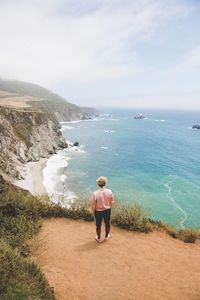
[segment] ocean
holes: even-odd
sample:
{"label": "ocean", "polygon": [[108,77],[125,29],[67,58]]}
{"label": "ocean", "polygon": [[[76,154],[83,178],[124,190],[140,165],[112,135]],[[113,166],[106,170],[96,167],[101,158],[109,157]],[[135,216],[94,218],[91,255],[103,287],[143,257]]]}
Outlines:
{"label": "ocean", "polygon": [[75,197],[90,198],[92,191],[97,190],[96,178],[102,175],[108,178],[108,188],[112,189],[117,202],[140,203],[152,218],[174,225],[178,228],[191,227],[200,229],[200,130],[192,128],[192,124],[200,124],[200,112],[186,111],[141,110],[146,119],[137,120],[132,117],[140,111],[133,109],[101,109],[101,116],[92,120],[69,122],[61,122],[63,135],[69,143],[79,142],[80,146],[64,149],[49,159],[46,167],[43,171],[44,179],[44,184],[49,194],[56,202],[61,196],[64,206]]}

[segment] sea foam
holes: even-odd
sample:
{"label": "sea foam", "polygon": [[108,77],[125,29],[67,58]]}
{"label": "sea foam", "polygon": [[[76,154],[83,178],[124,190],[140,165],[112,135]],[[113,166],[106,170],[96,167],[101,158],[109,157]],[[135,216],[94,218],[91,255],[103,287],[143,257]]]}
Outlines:
{"label": "sea foam", "polygon": [[167,190],[167,196],[169,200],[170,198],[170,200],[174,206],[175,207],[182,213],[183,217],[180,222],[180,225],[183,230],[185,227],[185,223],[188,217],[186,213],[181,206],[177,203],[172,195],[172,189],[170,183],[171,185],[171,182],[167,182],[169,183],[164,184],[164,186]]}
{"label": "sea foam", "polygon": [[66,189],[66,184],[67,176],[58,172],[68,166],[68,161],[71,159],[63,154],[63,151],[59,151],[58,154],[53,155],[47,162],[46,166],[43,170],[43,184],[45,187],[50,198],[53,202],[58,203],[58,202],[63,206],[67,206],[68,201],[76,198],[76,197],[75,193],[71,192],[70,190]]}

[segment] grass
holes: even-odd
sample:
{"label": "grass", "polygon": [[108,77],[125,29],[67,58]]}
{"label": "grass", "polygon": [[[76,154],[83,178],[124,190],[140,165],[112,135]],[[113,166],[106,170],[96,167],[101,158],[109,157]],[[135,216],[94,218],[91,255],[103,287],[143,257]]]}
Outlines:
{"label": "grass", "polygon": [[[148,220],[149,220],[144,210],[141,206],[136,203],[132,205],[125,204],[123,205],[115,205],[112,211],[112,218],[111,220],[112,224],[121,228],[126,229],[131,231],[135,231],[148,233],[148,232],[152,231],[151,227]],[[69,206],[68,208],[62,207],[61,205],[49,202],[48,198],[40,198],[41,203],[43,204],[42,213],[42,217],[46,218],[47,217],[62,217],[74,219],[80,219],[88,221],[93,221],[94,219],[93,215],[90,209],[90,202],[86,199],[82,200],[78,199],[74,200]]]}
{"label": "grass", "polygon": [[[67,208],[62,207],[61,204],[57,204],[50,202],[47,196],[37,198],[33,196],[28,192],[16,187],[9,183],[5,182],[0,175],[0,299],[9,300],[22,299],[39,299],[50,300],[55,299],[54,292],[35,263],[30,258],[32,247],[30,240],[34,238],[41,228],[41,218],[56,217],[62,217],[80,220],[93,221],[93,216],[90,207],[90,202],[86,199],[77,199],[70,204]],[[136,203],[132,204],[116,204],[112,210],[112,224],[119,227],[127,230],[148,233],[154,230],[164,231],[174,238],[179,239],[187,243],[193,243],[200,238],[200,233],[191,229],[177,230],[173,227],[151,219],[141,206]]]}
{"label": "grass", "polygon": [[183,229],[177,229],[177,228],[167,224],[163,223],[160,221],[152,220],[150,217],[149,221],[152,226],[153,230],[162,231],[166,232],[169,235],[173,238],[182,240],[183,241],[186,243],[195,243],[197,239],[200,239],[200,231],[189,228]]}
{"label": "grass", "polygon": [[54,295],[53,290],[49,288],[47,281],[34,262],[29,259],[25,260],[17,249],[14,249],[7,243],[2,239],[0,241],[0,299],[9,300],[25,300],[29,299],[40,300],[44,299],[53,300],[55,299]]}
{"label": "grass", "polygon": [[[141,232],[145,233],[149,233],[153,231],[161,231],[165,232],[172,237],[176,239],[180,239],[186,243],[195,243],[196,239],[200,239],[200,231],[195,230],[187,228],[179,230],[174,227],[156,220],[151,219],[147,213],[142,206],[137,203],[131,204],[115,204],[112,210],[112,215],[111,222],[113,225],[127,230]],[[79,199],[74,200],[68,208],[65,208],[58,204],[49,201],[48,197],[40,198],[40,202],[43,206],[41,212],[41,216],[45,218],[52,217],[62,217],[76,219],[80,219],[88,221],[93,221],[93,216],[90,210],[90,202],[86,199],[81,200]]]}
{"label": "grass", "polygon": [[40,218],[41,211],[43,206],[36,198],[29,193],[10,184],[4,181],[0,175],[0,299],[9,300],[13,300],[17,299],[21,300],[30,299],[38,300],[42,299],[47,300],[54,300],[55,298],[53,290],[49,286],[47,281],[35,263],[28,256],[30,253],[30,239],[34,237],[39,231],[41,227]]}
{"label": "grass", "polygon": [[152,229],[148,220],[147,214],[142,206],[136,203],[132,203],[134,204],[116,204],[113,209],[112,218],[112,224],[121,228],[133,231],[148,233],[153,230]]}

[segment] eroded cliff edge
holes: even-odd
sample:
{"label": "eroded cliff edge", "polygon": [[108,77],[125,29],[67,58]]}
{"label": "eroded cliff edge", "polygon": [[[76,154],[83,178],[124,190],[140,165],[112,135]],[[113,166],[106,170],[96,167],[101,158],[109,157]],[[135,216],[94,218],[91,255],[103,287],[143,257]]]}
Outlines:
{"label": "eroded cliff edge", "polygon": [[59,150],[68,146],[60,131],[61,127],[59,121],[84,120],[89,119],[97,113],[95,109],[84,107],[80,107],[67,101],[62,97],[45,88],[35,84],[12,80],[6,80],[0,79],[0,173],[9,175],[11,178],[20,179],[24,178],[23,165],[30,161],[38,161],[42,158],[47,158]]}
{"label": "eroded cliff edge", "polygon": [[60,149],[67,147],[67,143],[64,139],[60,130],[60,125],[58,121],[50,115],[46,113],[30,111],[18,111],[13,109],[0,106],[0,169],[5,173],[11,176],[11,177],[20,179],[23,178],[22,164],[32,161],[37,161],[41,158],[46,158]]}

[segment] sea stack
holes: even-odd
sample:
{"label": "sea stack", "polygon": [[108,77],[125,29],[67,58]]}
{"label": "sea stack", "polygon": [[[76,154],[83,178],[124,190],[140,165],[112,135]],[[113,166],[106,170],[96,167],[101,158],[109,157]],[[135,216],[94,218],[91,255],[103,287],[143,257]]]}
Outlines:
{"label": "sea stack", "polygon": [[200,129],[200,125],[195,124],[195,125],[192,126],[193,129]]}
{"label": "sea stack", "polygon": [[141,113],[136,114],[133,118],[136,119],[144,119],[145,118],[143,114]]}

